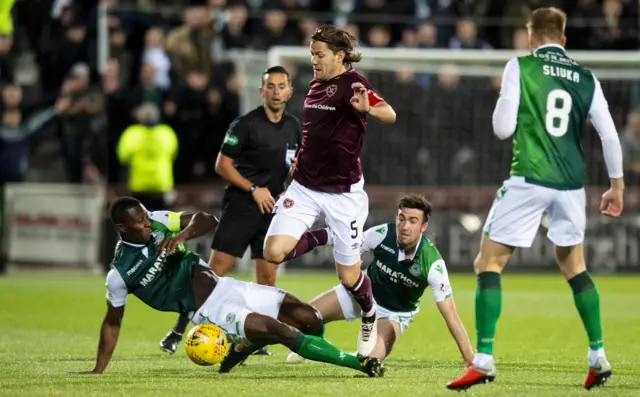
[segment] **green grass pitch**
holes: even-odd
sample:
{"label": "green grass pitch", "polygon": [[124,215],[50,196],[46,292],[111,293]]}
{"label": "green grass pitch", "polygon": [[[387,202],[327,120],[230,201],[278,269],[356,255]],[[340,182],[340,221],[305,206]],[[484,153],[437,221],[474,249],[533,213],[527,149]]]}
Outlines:
{"label": "green grass pitch", "polygon": [[[93,276],[26,275],[0,278],[0,396],[117,396],[121,395],[168,396],[190,395],[265,396],[375,395],[447,396],[456,393],[445,389],[445,384],[461,372],[459,354],[428,292],[423,299],[422,309],[386,363],[386,377],[372,379],[348,369],[317,363],[285,364],[286,348],[273,347],[273,357],[252,357],[247,363],[228,374],[218,374],[215,368],[197,366],[189,361],[181,347],[173,357],[161,352],[157,343],[175,322],[176,314],[155,312],[130,296],[115,355],[105,374],[96,376],[67,375],[67,371],[89,370],[93,367],[100,323],[105,312],[104,278]],[[588,394],[581,386],[586,370],[586,337],[574,305],[569,287],[560,275],[507,275],[503,279],[504,290],[502,316],[498,325],[496,351],[498,373],[495,384],[471,388],[469,396],[575,396]],[[611,396],[639,396],[640,390],[640,278],[636,276],[595,277],[601,294],[606,351],[614,369],[614,376],[605,387],[590,393]],[[292,275],[279,278],[279,286],[307,301],[336,283],[335,276],[328,274]],[[475,280],[472,275],[453,274],[451,278],[458,310],[475,346],[473,307]],[[326,338],[347,352],[355,349],[357,323],[328,325]]]}

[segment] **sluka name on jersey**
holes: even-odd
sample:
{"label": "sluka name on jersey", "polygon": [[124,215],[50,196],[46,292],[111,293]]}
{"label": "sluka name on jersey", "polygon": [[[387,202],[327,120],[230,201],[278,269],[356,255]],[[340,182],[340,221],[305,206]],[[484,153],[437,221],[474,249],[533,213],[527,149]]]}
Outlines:
{"label": "sluka name on jersey", "polygon": [[389,268],[384,264],[378,260],[376,260],[376,265],[382,272],[387,274],[390,278],[392,282],[397,283],[400,281],[407,287],[418,288],[419,284],[402,273],[393,270]]}
{"label": "sluka name on jersey", "polygon": [[146,287],[149,283],[153,281],[158,274],[162,271],[166,262],[165,260],[167,255],[165,250],[157,259],[154,264],[147,272],[143,278],[141,279],[140,284],[142,287]]}
{"label": "sluka name on jersey", "polygon": [[576,83],[580,83],[580,77],[579,73],[563,68],[555,66],[543,65],[543,71],[544,75],[548,75],[548,76],[565,78],[569,81]]}

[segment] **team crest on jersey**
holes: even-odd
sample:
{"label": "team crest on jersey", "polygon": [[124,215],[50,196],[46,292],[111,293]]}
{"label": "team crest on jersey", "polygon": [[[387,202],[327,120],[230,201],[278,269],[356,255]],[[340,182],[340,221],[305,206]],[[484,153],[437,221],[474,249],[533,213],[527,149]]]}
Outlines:
{"label": "team crest on jersey", "polygon": [[410,274],[416,277],[420,276],[421,272],[421,267],[419,263],[414,263],[410,266],[409,270]]}
{"label": "team crest on jersey", "polygon": [[328,87],[327,86],[326,93],[327,97],[331,97],[336,93],[338,89],[337,85],[333,84]]}
{"label": "team crest on jersey", "polygon": [[286,209],[292,208],[294,204],[294,203],[293,199],[289,198],[285,198],[283,202],[283,207]]}
{"label": "team crest on jersey", "polygon": [[231,323],[235,321],[235,314],[233,313],[229,313],[226,317],[225,321],[228,323]]}

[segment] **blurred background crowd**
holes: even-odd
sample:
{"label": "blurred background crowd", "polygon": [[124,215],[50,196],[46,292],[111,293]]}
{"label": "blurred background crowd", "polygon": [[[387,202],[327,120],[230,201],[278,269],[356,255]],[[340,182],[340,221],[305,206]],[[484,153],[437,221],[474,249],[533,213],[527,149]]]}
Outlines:
{"label": "blurred background crowd", "polygon": [[[103,0],[109,8],[105,31],[98,22],[101,11],[98,1],[44,0],[3,1],[0,8],[0,66],[2,125],[0,129],[0,181],[53,181],[126,183],[136,164],[130,164],[132,150],[142,150],[172,164],[173,175],[160,175],[156,186],[138,186],[131,189],[171,190],[175,185],[209,183],[217,180],[213,165],[228,124],[242,112],[242,95],[258,95],[256,90],[244,90],[248,76],[242,76],[229,54],[239,50],[265,51],[275,45],[306,46],[311,33],[322,23],[331,23],[349,30],[367,47],[442,49],[528,49],[528,39],[524,24],[530,11],[539,6],[555,5],[568,12],[568,49],[639,51],[638,2],[634,0],[575,0],[555,1],[521,0],[171,0]],[[507,174],[510,157],[510,142],[498,142],[491,133],[491,115],[500,87],[500,78],[464,77],[450,64],[435,74],[422,74],[402,69],[392,72],[367,72],[368,79],[398,111],[398,123],[390,128],[370,124],[363,161],[369,185],[497,185]],[[625,150],[629,183],[640,180],[640,77],[635,80],[602,80]],[[589,161],[589,183],[607,183],[597,134],[589,129],[585,134],[585,148]],[[299,116],[312,71],[306,63],[288,63],[296,89],[288,109]],[[108,32],[108,58],[100,60],[101,31]],[[154,141],[145,140],[155,127],[163,129]]]}

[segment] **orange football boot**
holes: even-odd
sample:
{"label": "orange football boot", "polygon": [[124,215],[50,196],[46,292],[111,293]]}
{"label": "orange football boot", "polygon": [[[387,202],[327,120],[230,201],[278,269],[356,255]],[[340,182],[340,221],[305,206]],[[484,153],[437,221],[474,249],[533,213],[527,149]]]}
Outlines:
{"label": "orange football boot", "polygon": [[465,390],[474,385],[493,382],[496,376],[496,370],[495,365],[492,361],[488,367],[489,368],[479,368],[471,365],[466,368],[462,375],[447,384],[447,388],[453,390]]}
{"label": "orange football boot", "polygon": [[605,384],[607,380],[611,377],[612,373],[612,368],[609,362],[603,357],[599,357],[595,366],[589,366],[588,372],[584,382],[584,388],[588,390],[592,388],[601,386]]}

